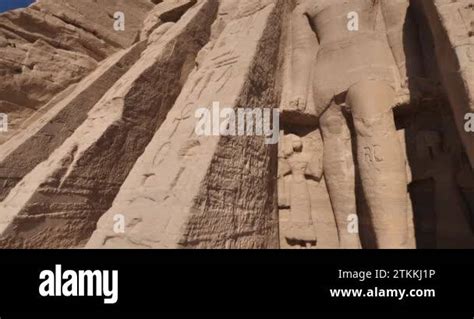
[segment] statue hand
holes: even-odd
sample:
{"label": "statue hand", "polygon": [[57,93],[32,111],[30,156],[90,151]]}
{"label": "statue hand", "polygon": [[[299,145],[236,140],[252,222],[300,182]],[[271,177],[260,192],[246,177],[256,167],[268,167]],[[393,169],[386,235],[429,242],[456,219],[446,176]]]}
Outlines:
{"label": "statue hand", "polygon": [[306,108],[307,103],[306,98],[300,97],[296,97],[292,99],[291,99],[289,103],[289,106],[291,110],[295,110],[303,112],[307,109]]}

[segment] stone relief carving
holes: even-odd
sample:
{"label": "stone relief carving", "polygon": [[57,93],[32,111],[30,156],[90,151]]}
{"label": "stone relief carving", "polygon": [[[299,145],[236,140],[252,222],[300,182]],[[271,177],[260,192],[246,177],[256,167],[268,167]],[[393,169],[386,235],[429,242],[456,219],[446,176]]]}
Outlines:
{"label": "stone relief carving", "polygon": [[[0,125],[0,236],[0,247],[47,248],[61,247],[226,248],[474,248],[474,134],[465,120],[474,117],[474,60],[472,0],[197,0],[129,1],[119,10],[127,28],[113,29],[107,17],[118,9],[113,1],[41,0],[29,8],[0,14],[0,121],[8,116],[8,124]],[[196,135],[196,109],[208,109],[215,102],[232,110],[279,108],[281,135],[279,146],[265,144],[259,135]],[[116,234],[114,224],[116,215],[123,216],[124,231]]]}
{"label": "stone relief carving", "polygon": [[280,189],[279,198],[279,207],[289,207],[289,223],[288,230],[285,236],[289,243],[306,247],[316,246],[317,238],[316,230],[312,215],[312,209],[309,186],[307,180],[311,178],[320,180],[322,176],[322,163],[321,150],[317,144],[318,140],[311,139],[311,137],[304,139],[294,134],[282,135],[282,146],[279,159],[279,169],[278,173]]}

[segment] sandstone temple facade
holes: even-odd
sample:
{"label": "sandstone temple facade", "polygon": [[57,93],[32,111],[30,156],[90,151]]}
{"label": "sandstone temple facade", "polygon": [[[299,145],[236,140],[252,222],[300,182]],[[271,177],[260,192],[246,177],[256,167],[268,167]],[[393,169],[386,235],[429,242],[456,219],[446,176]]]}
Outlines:
{"label": "sandstone temple facade", "polygon": [[[352,248],[474,248],[474,2],[470,0],[44,0],[38,0],[29,7],[0,14],[0,116],[0,205],[0,248]],[[217,102],[233,110],[274,108],[272,126],[278,130],[278,144],[266,143],[265,136],[254,134],[196,134],[196,112]]]}

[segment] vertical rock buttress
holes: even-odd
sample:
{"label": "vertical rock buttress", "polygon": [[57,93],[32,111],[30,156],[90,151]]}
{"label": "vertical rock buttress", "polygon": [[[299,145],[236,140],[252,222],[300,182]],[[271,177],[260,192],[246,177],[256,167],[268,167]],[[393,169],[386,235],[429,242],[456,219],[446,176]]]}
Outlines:
{"label": "vertical rock buttress", "polygon": [[[190,77],[173,108],[123,185],[112,207],[100,220],[97,228],[87,246],[93,248],[278,248],[278,226],[276,194],[276,145],[266,145],[262,136],[198,136],[194,133],[196,121],[193,113],[199,108],[209,108],[216,100],[223,106],[235,109],[271,107],[278,105],[279,93],[275,89],[283,6],[283,1],[269,1],[265,6],[252,8],[252,2],[243,1],[236,17],[227,24],[203,62]],[[126,231],[122,233],[113,232],[116,214],[124,214],[126,222]]]}

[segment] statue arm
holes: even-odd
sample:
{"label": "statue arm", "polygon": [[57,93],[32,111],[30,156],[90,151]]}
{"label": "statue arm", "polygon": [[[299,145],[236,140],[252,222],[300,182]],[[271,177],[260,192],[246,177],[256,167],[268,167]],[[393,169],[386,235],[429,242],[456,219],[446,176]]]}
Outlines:
{"label": "statue arm", "polygon": [[291,78],[292,87],[291,104],[299,109],[305,109],[310,92],[312,72],[312,67],[317,54],[318,42],[316,33],[312,30],[308,14],[310,14],[306,8],[306,6],[302,4],[293,11],[292,16],[291,39],[292,37]]}
{"label": "statue arm", "polygon": [[[408,78],[412,73],[417,73],[417,65],[416,58],[419,53],[415,51],[417,47],[416,43],[418,34],[416,29],[411,29],[416,27],[413,18],[409,13],[410,0],[382,0],[381,4],[389,45],[392,51],[400,76],[401,84],[404,88],[407,84]],[[411,55],[408,57],[411,61],[407,61],[407,55]]]}
{"label": "statue arm", "polygon": [[278,171],[278,178],[281,178],[287,175],[291,174],[291,168],[289,164],[286,159],[282,158],[279,160]]}

